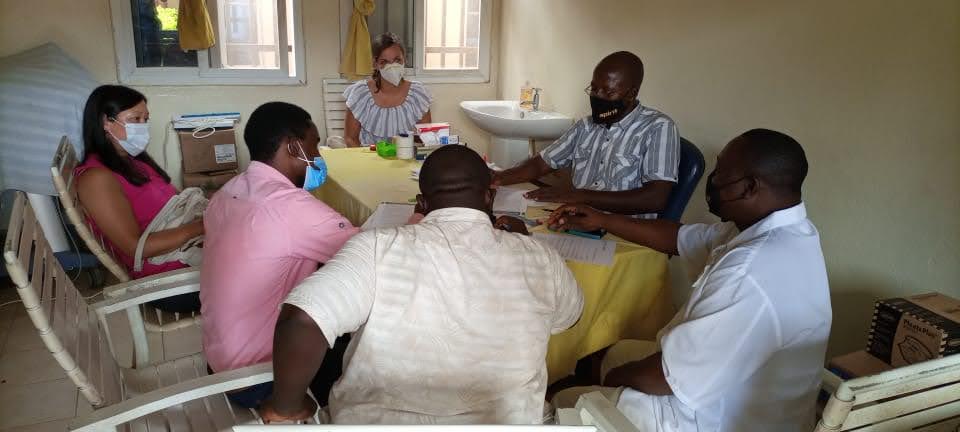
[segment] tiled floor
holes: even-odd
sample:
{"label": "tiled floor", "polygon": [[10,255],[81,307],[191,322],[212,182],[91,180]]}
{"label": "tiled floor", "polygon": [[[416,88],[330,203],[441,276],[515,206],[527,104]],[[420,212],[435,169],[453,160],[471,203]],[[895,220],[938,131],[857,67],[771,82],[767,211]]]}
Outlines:
{"label": "tiled floor", "polygon": [[[65,430],[68,423],[75,418],[90,413],[92,409],[46,349],[20,303],[0,306],[0,432],[60,432]],[[196,351],[200,339],[199,328],[195,326],[177,332],[176,336],[160,338],[155,334],[150,334],[151,357],[158,359],[162,357],[173,358]],[[122,358],[130,359],[132,352],[126,320],[124,314],[113,314],[109,323],[121,364],[128,363]],[[0,279],[0,305],[19,298],[8,279]]]}

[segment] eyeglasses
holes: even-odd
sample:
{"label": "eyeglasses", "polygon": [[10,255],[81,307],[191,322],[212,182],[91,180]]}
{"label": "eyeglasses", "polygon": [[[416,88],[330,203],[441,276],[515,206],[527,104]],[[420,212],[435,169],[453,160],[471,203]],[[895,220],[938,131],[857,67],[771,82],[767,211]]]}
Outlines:
{"label": "eyeglasses", "polygon": [[605,89],[599,88],[594,88],[592,84],[584,88],[584,93],[590,96],[594,96],[612,100],[617,98],[618,94],[614,91],[610,91]]}

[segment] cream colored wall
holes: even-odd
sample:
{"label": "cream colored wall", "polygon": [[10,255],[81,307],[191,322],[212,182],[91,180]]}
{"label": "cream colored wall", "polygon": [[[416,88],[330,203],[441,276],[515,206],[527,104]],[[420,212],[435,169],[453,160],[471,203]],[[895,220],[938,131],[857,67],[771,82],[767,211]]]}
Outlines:
{"label": "cream colored wall", "polygon": [[[240,111],[244,119],[261,103],[274,100],[290,102],[301,106],[311,113],[324,135],[321,79],[338,76],[340,44],[339,0],[303,0],[303,26],[305,34],[307,86],[147,86],[135,87],[148,97],[152,121],[152,140],[148,152],[160,162],[164,128],[173,113]],[[0,57],[48,42],[55,42],[82,64],[102,83],[117,83],[113,34],[108,0],[65,1],[61,0],[0,0]],[[461,112],[458,105],[461,100],[482,100],[495,98],[496,93],[496,39],[492,48],[491,82],[482,84],[427,84],[434,96],[432,111],[434,121],[450,121],[465,142],[485,153],[490,139],[483,131],[475,127]],[[171,132],[168,143],[168,170],[176,182],[180,177],[180,155],[176,137]],[[245,166],[249,158],[240,132],[240,161]],[[494,31],[497,35],[497,23],[493,22]]]}
{"label": "cream colored wall", "polygon": [[[820,229],[829,272],[834,305],[833,353],[863,347],[874,299],[935,290],[960,296],[960,1],[930,0],[919,2],[742,0],[709,2],[687,0],[671,2],[599,0],[517,0],[504,2],[502,17],[500,95],[515,100],[524,81],[545,89],[544,102],[548,108],[579,116],[589,112],[588,100],[581,90],[588,84],[593,66],[606,54],[626,48],[642,57],[647,69],[640,100],[669,114],[677,121],[682,134],[704,150],[710,171],[716,154],[730,138],[750,128],[763,127],[785,131],[805,146],[812,169],[804,191],[811,217]],[[701,186],[685,216],[690,221],[714,220],[706,213]]]}

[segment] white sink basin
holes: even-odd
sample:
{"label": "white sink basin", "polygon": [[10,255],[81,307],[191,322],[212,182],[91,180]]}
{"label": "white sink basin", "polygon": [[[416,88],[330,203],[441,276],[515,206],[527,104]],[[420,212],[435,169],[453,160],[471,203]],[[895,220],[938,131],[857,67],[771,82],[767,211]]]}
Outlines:
{"label": "white sink basin", "polygon": [[569,117],[560,113],[543,111],[525,112],[520,110],[518,101],[462,101],[460,106],[467,116],[479,127],[498,138],[549,140],[559,138],[572,124],[573,120]]}

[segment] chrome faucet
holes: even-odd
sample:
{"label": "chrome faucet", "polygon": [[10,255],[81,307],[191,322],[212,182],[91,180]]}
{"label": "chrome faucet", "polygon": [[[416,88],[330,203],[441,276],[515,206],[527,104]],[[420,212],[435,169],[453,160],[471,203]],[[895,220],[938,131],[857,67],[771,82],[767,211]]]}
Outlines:
{"label": "chrome faucet", "polygon": [[533,93],[534,93],[533,97],[532,106],[532,111],[539,111],[540,107],[540,92],[543,90],[540,88],[533,88]]}

